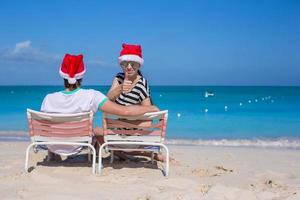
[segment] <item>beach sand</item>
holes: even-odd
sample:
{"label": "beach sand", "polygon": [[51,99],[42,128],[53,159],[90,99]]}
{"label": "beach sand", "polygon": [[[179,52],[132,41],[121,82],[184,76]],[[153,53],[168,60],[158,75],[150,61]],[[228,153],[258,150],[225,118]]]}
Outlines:
{"label": "beach sand", "polygon": [[168,145],[171,154],[170,171],[169,177],[164,177],[161,170],[161,163],[152,164],[140,157],[139,162],[133,161],[115,161],[111,166],[108,162],[108,158],[104,160],[104,169],[102,175],[93,175],[90,164],[86,162],[87,157],[85,153],[76,158],[64,160],[60,162],[47,162],[45,151],[37,154],[31,153],[30,166],[34,166],[30,173],[24,173],[25,152],[28,142],[0,142],[0,199],[44,199],[69,199],[73,200],[80,199],[114,199],[147,200],[164,199],[181,200],[186,199],[225,200],[246,199],[281,200],[285,199],[294,200],[300,200],[300,150],[252,148],[238,148]]}

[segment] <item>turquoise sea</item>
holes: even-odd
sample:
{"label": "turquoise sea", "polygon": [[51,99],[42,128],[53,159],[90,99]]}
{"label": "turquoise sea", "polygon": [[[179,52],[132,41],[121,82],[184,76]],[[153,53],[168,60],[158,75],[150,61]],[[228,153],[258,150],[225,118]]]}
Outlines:
{"label": "turquoise sea", "polygon": [[[190,143],[208,145],[224,145],[237,146],[242,145],[257,146],[283,146],[300,148],[300,87],[263,87],[195,86],[151,86],[151,93],[153,101],[161,110],[165,109],[169,110],[169,116],[167,134],[170,143]],[[48,93],[63,90],[62,86],[0,86],[0,140],[29,140],[26,133],[27,129],[26,108],[39,110],[44,96]],[[87,86],[83,88],[92,88],[100,91],[106,93],[109,87],[107,86]],[[97,113],[94,124],[101,125],[101,114]],[[205,97],[206,92],[214,93],[214,96]]]}

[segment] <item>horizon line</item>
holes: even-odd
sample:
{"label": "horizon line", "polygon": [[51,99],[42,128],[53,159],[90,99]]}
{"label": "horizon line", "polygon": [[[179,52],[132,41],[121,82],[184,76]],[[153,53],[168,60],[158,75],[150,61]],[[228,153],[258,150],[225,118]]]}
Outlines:
{"label": "horizon line", "polygon": [[[171,87],[300,87],[300,85],[190,85],[186,84],[182,85],[167,85],[161,84],[163,85],[152,85],[149,87],[162,87],[166,86]],[[20,85],[10,85],[6,84],[8,85],[0,85],[0,87],[19,86],[25,86],[23,87],[31,86],[35,87],[36,86],[49,86],[60,87],[64,87],[64,85],[63,84],[55,85],[40,84],[28,85],[24,84]],[[86,84],[81,86],[81,87],[92,86],[110,87],[112,85],[99,85],[90,84]]]}

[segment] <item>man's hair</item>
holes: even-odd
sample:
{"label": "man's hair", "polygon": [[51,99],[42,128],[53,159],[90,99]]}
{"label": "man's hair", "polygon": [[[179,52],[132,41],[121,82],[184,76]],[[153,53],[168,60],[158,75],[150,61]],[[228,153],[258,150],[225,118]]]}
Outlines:
{"label": "man's hair", "polygon": [[80,87],[81,87],[81,85],[82,79],[77,79],[75,84],[69,84],[68,80],[66,79],[64,79],[64,87],[70,90],[71,91],[72,91]]}

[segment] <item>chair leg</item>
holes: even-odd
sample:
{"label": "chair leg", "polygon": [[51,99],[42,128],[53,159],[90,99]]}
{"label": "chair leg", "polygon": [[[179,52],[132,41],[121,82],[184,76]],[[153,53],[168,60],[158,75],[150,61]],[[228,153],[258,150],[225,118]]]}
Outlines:
{"label": "chair leg", "polygon": [[151,152],[151,164],[154,164],[154,152]]}
{"label": "chair leg", "polygon": [[165,149],[166,155],[165,165],[164,170],[165,170],[164,175],[167,177],[169,173],[169,151],[167,147],[163,144],[160,145]]}
{"label": "chair leg", "polygon": [[97,150],[93,149],[93,173],[96,174],[96,151]]}
{"label": "chair leg", "polygon": [[89,150],[88,153],[88,162],[91,162],[91,150]]}
{"label": "chair leg", "polygon": [[111,155],[110,160],[110,164],[112,164],[114,160],[114,152],[115,151],[111,150],[111,154],[110,157]]}
{"label": "chair leg", "polygon": [[101,171],[103,167],[102,164],[102,152],[104,148],[107,144],[108,143],[106,143],[102,144],[99,148],[99,154],[98,158],[99,156],[98,161],[98,173],[101,174]]}
{"label": "chair leg", "polygon": [[165,176],[168,176],[169,172],[169,152],[167,147],[165,148],[166,150],[166,162],[165,160],[166,164],[166,169],[165,167],[166,171]]}
{"label": "chair leg", "polygon": [[25,165],[25,172],[28,173],[28,164],[29,156],[29,152],[31,148],[31,147],[35,145],[35,143],[31,143],[27,148],[26,150]]}
{"label": "chair leg", "polygon": [[85,145],[91,148],[89,149],[91,150],[93,155],[92,158],[92,170],[93,174],[96,174],[96,151],[93,145],[89,144]]}

